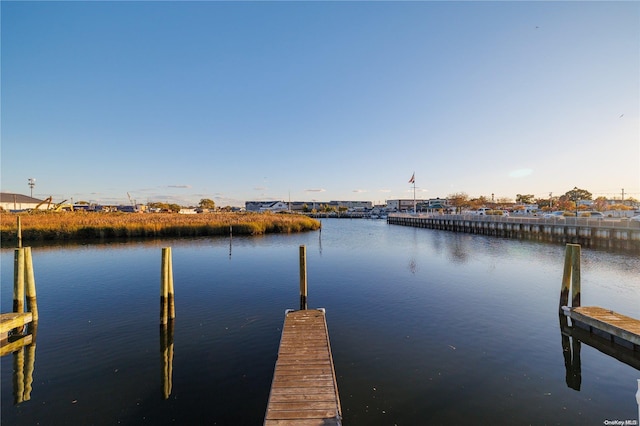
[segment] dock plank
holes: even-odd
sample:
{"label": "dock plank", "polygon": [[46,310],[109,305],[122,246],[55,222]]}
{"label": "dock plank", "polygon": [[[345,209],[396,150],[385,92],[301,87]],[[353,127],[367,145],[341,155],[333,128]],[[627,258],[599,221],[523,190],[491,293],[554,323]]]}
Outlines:
{"label": "dock plank", "polygon": [[287,313],[284,326],[264,423],[265,426],[290,426],[341,425],[341,411],[324,310],[301,310]]}
{"label": "dock plank", "polygon": [[604,308],[593,306],[585,307],[563,307],[567,315],[574,320],[581,322],[589,326],[597,328],[615,336],[630,342],[636,345],[640,345],[640,320],[626,316]]}
{"label": "dock plank", "polygon": [[6,333],[11,330],[22,326],[32,321],[33,319],[33,314],[30,312],[25,312],[23,313],[4,313],[0,314],[0,334]]}

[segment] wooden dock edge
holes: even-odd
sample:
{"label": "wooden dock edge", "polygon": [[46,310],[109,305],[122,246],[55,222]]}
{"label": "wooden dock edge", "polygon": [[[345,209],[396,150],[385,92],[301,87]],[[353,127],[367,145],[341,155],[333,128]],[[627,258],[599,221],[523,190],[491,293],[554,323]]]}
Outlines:
{"label": "wooden dock edge", "polygon": [[562,309],[565,315],[574,320],[589,326],[596,328],[635,345],[640,347],[640,320],[625,316],[604,308],[596,307],[571,307],[563,306]]}
{"label": "wooden dock edge", "polygon": [[33,316],[31,312],[25,312],[21,313],[4,313],[0,314],[0,337],[7,333],[11,330],[16,328],[21,327],[29,323],[33,320]]}
{"label": "wooden dock edge", "polygon": [[[326,312],[324,308],[301,310],[285,309],[285,322],[282,330],[279,349],[265,415],[264,426],[311,426],[342,425],[342,413],[326,320]],[[318,311],[322,313],[323,338],[326,338],[327,359],[323,360],[316,354],[311,354],[311,350],[302,345],[299,354],[294,355],[293,361],[286,345],[288,331],[287,322],[289,314],[312,313]],[[294,386],[283,389],[278,389],[279,371],[291,366],[291,361],[299,372],[286,380],[299,380],[307,383],[301,388]],[[291,404],[291,411],[274,409],[280,402],[276,402],[276,396],[286,394],[287,404]],[[309,329],[304,335],[310,335]],[[302,394],[299,389],[305,389]],[[304,370],[309,367],[309,371]],[[325,391],[330,388],[330,392]]]}
{"label": "wooden dock edge", "polygon": [[24,335],[20,334],[13,336],[9,336],[9,331],[23,327],[32,322],[33,316],[31,312],[26,312],[22,313],[4,313],[0,314],[0,356],[4,356],[18,350],[27,345],[31,344],[33,341],[33,336],[29,334]]}

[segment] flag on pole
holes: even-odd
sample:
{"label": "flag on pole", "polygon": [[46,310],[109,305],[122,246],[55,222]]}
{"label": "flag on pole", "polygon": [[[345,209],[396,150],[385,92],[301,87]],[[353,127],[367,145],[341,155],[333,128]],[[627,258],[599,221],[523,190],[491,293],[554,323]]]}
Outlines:
{"label": "flag on pole", "polygon": [[408,183],[415,183],[415,172],[414,172],[411,178]]}

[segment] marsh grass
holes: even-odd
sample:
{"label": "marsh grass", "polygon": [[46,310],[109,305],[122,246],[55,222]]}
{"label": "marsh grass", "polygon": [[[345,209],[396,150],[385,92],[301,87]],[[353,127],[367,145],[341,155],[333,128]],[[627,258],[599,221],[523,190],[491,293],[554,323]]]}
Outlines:
{"label": "marsh grass", "polygon": [[[320,227],[320,222],[302,215],[290,214],[248,213],[206,213],[194,215],[186,215],[174,213],[140,214],[126,213],[59,212],[20,213],[23,241],[98,239],[154,237],[183,237],[229,235],[231,228],[234,235],[258,235],[268,233],[288,233],[315,230]],[[0,213],[0,235],[3,245],[17,240],[17,214],[7,213]]]}

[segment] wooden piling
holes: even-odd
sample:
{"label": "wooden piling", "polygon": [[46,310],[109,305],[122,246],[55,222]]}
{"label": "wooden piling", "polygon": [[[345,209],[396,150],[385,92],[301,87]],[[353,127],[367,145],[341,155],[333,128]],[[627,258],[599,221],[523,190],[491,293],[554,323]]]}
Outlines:
{"label": "wooden piling", "polygon": [[300,275],[300,310],[307,310],[307,293],[308,289],[307,282],[306,254],[306,246],[301,245],[299,249]]}
{"label": "wooden piling", "polygon": [[173,274],[172,259],[172,254],[171,249],[169,246],[168,269],[168,291],[167,295],[168,299],[168,314],[169,320],[173,320],[175,317],[174,286]]}
{"label": "wooden piling", "polygon": [[161,275],[160,298],[160,324],[166,324],[168,319],[168,274],[168,254],[169,256],[168,248],[162,248],[161,267]]}
{"label": "wooden piling", "polygon": [[562,306],[569,306],[569,294],[571,291],[571,298],[572,306],[575,307],[580,306],[580,261],[581,249],[580,245],[574,244],[567,244],[565,252],[564,270],[563,274],[562,285],[560,296],[559,313],[563,314]]}
{"label": "wooden piling", "polygon": [[160,324],[166,324],[169,319],[175,319],[174,287],[173,282],[173,274],[171,252],[171,247],[166,247],[162,249],[161,273],[160,300],[161,309],[160,310]]}
{"label": "wooden piling", "polygon": [[24,247],[24,266],[26,298],[26,310],[32,313],[33,321],[38,321],[38,310],[36,294],[35,280],[31,250],[31,247]]}
{"label": "wooden piling", "polygon": [[17,247],[20,248],[22,247],[22,236],[21,217],[19,216],[17,216]]}
{"label": "wooden piling", "polygon": [[572,307],[577,307],[581,306],[581,245],[574,245],[572,252],[572,264],[571,281]]}
{"label": "wooden piling", "polygon": [[13,299],[13,313],[23,313],[24,311],[25,288],[24,283],[25,272],[24,251],[23,247],[15,249],[14,262],[14,276]]}

